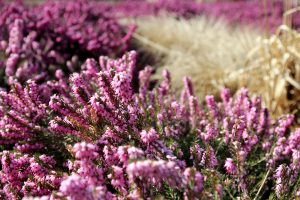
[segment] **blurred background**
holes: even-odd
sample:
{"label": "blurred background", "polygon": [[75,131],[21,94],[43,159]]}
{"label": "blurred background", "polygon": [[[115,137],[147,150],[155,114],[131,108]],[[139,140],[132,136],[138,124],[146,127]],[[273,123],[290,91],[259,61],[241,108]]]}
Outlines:
{"label": "blurred background", "polygon": [[[242,87],[248,87],[251,92],[262,96],[266,105],[274,115],[280,115],[289,112],[296,115],[300,124],[300,37],[299,33],[300,23],[300,0],[295,0],[118,0],[113,1],[98,1],[97,9],[109,16],[115,17],[124,26],[132,25],[136,27],[133,37],[128,48],[139,51],[139,63],[140,69],[147,65],[155,67],[156,79],[160,79],[161,70],[168,69],[172,74],[172,83],[177,88],[182,88],[182,76],[190,76],[195,85],[195,90],[202,101],[207,94],[218,95],[222,88],[227,87],[234,91]],[[25,3],[29,5],[38,5],[42,0],[26,0]],[[67,1],[55,1],[59,4]]]}

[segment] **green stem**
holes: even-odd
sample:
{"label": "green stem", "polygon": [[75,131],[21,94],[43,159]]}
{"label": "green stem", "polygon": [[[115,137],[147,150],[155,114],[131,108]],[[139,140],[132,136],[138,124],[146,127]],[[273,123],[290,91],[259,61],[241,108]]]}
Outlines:
{"label": "green stem", "polygon": [[228,187],[224,187],[224,188],[229,195],[232,200],[236,200],[235,199],[228,189],[226,188]]}
{"label": "green stem", "polygon": [[257,165],[266,160],[266,158],[262,158],[262,159],[255,163],[250,166],[253,167]]}
{"label": "green stem", "polygon": [[217,157],[218,153],[218,152],[220,148],[224,142],[223,139],[219,144],[218,146],[215,154],[216,154]]}

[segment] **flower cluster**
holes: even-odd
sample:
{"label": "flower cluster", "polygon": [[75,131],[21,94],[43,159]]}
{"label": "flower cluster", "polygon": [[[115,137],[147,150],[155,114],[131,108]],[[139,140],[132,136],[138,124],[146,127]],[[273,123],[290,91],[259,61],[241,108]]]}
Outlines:
{"label": "flower cluster", "polygon": [[13,84],[16,80],[24,84],[29,78],[39,83],[45,83],[49,80],[55,79],[56,70],[60,69],[66,72],[72,73],[78,70],[82,62],[89,58],[97,58],[99,54],[113,56],[121,54],[127,49],[128,44],[135,27],[123,27],[118,23],[116,18],[109,14],[109,10],[104,5],[91,1],[65,1],[63,2],[53,1],[34,6],[23,5],[18,2],[6,3],[0,1],[0,54],[1,62],[0,62],[2,78],[0,87],[5,87]]}
{"label": "flower cluster", "polygon": [[82,65],[79,73],[73,73],[68,80],[62,71],[56,72],[57,79],[48,84],[57,92],[49,97],[40,92],[44,88],[29,80],[24,88],[16,82],[9,92],[1,92],[1,122],[0,127],[1,148],[6,150],[1,154],[2,161],[0,170],[1,184],[0,194],[5,199],[39,197],[43,199],[134,199],[159,198],[182,199],[243,198],[266,197],[272,195],[281,198],[293,198],[298,195],[300,162],[299,129],[293,130],[291,126],[293,119],[292,115],[283,116],[277,120],[272,120],[267,109],[263,107],[260,97],[255,96],[251,98],[246,89],[242,89],[233,97],[226,88],[221,93],[221,101],[217,101],[214,96],[207,96],[203,104],[194,95],[193,86],[189,78],[184,79],[184,88],[179,99],[170,86],[171,77],[169,72],[163,71],[163,81],[151,90],[151,67],[146,67],[139,75],[139,91],[134,90],[133,75],[136,64],[136,52],[129,52],[117,60],[101,56],[98,63],[93,59],[89,59]]}
{"label": "flower cluster", "polygon": [[56,162],[53,158],[45,155],[35,156],[34,157],[27,154],[13,153],[4,150],[1,154],[1,160],[0,183],[2,186],[0,191],[0,195],[1,199],[18,199],[22,196],[26,195],[35,196],[49,195],[51,191],[59,188],[61,180],[60,172],[55,170]]}

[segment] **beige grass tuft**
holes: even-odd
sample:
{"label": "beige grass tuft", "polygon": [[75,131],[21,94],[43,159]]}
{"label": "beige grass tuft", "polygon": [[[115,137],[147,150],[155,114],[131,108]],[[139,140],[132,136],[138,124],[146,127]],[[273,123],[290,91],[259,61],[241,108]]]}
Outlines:
{"label": "beige grass tuft", "polygon": [[162,58],[157,65],[162,69],[167,69],[172,73],[173,85],[178,88],[182,87],[182,80],[183,76],[190,76],[194,83],[196,92],[203,99],[204,95],[209,94],[216,94],[220,88],[224,87],[223,80],[227,69],[234,70],[242,68],[247,57],[247,53],[255,46],[255,40],[260,35],[259,31],[245,27],[233,28],[226,25],[223,21],[201,17],[189,20],[179,20],[173,17],[151,17],[137,20],[138,29],[135,37],[139,44],[140,48]]}

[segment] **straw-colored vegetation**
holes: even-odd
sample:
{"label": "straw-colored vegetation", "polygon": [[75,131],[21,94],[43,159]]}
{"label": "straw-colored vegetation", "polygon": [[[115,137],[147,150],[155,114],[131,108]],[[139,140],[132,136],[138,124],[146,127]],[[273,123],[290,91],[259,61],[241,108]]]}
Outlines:
{"label": "straw-colored vegetation", "polygon": [[227,25],[223,21],[201,17],[189,20],[179,20],[173,17],[152,17],[137,20],[138,29],[135,37],[144,50],[162,58],[156,65],[162,68],[158,69],[167,69],[172,73],[173,83],[176,87],[182,87],[182,76],[190,76],[195,84],[195,89],[201,98],[206,94],[216,94],[220,88],[224,87],[223,80],[228,69],[233,70],[241,69],[244,65],[248,52],[255,47],[256,38],[261,35],[259,31],[253,28],[245,27],[232,28]]}
{"label": "straw-colored vegetation", "polygon": [[281,26],[274,35],[266,39],[261,38],[258,43],[258,44],[249,54],[245,64],[245,67],[240,70],[227,73],[227,82],[235,82],[239,87],[243,86],[247,86],[250,90],[259,94],[264,98],[264,101],[274,114],[280,114],[289,112],[296,113],[299,119],[300,101],[300,33],[290,29],[286,26]]}

